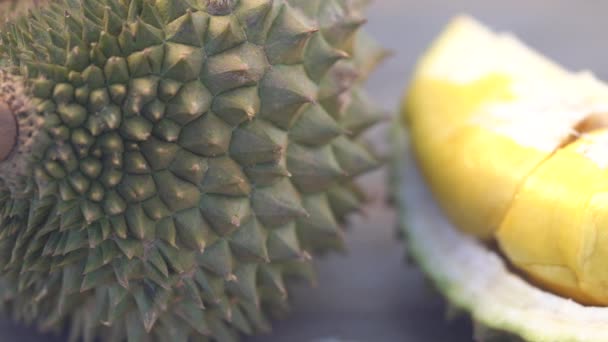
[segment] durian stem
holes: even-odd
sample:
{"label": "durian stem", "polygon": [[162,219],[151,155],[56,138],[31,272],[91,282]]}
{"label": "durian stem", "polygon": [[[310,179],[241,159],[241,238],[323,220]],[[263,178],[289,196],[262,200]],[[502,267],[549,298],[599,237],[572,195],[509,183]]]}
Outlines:
{"label": "durian stem", "polygon": [[18,128],[16,120],[11,109],[6,103],[0,102],[0,162],[6,160],[9,156],[15,147],[17,143],[18,132]]}

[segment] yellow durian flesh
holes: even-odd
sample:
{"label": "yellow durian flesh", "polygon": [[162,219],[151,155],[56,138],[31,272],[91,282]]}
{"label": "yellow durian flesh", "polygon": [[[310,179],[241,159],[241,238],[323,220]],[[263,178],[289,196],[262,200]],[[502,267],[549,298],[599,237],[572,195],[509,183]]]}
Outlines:
{"label": "yellow durian flesh", "polygon": [[608,225],[608,186],[608,172],[602,158],[608,159],[608,138],[601,125],[581,128],[581,122],[608,107],[608,88],[587,73],[570,73],[527,48],[509,35],[496,35],[471,19],[462,17],[455,20],[420,62],[409,90],[404,108],[414,155],[435,198],[446,215],[458,229],[487,241],[496,240],[510,262],[542,286],[562,295],[587,304],[608,305],[608,266]]}
{"label": "yellow durian flesh", "polygon": [[529,176],[513,202],[497,234],[497,238],[503,250],[513,263],[525,271],[535,279],[584,303],[608,305],[608,292],[606,286],[608,279],[608,207],[608,172],[602,162],[594,156],[602,146],[607,147],[608,131],[602,130],[582,137],[575,142],[558,151]]}

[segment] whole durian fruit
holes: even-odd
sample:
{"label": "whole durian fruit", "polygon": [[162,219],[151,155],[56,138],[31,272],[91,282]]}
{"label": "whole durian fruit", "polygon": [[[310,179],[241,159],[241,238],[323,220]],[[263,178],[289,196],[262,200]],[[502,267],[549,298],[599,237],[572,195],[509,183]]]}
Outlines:
{"label": "whole durian fruit", "polygon": [[310,254],[342,248],[341,222],[365,200],[352,179],[378,166],[379,160],[361,139],[361,134],[380,120],[383,113],[370,103],[360,85],[385,54],[360,28],[365,22],[362,14],[366,1],[341,0],[61,0],[30,10],[26,16],[12,17],[0,30],[0,307],[11,316],[46,331],[70,327],[70,339],[121,341],[225,341],[269,329],[266,315],[286,310],[286,278],[313,278]]}

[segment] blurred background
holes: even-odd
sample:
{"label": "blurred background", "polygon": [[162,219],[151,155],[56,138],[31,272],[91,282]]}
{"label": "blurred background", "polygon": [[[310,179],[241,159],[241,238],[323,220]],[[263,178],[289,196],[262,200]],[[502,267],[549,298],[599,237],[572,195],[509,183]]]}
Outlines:
{"label": "blurred background", "polygon": [[[325,342],[460,341],[472,341],[471,327],[465,319],[446,320],[445,308],[440,298],[432,292],[420,273],[406,262],[403,244],[395,239],[395,215],[385,203],[384,172],[377,172],[363,180],[373,199],[363,215],[352,219],[348,241],[349,255],[334,255],[317,262],[319,274],[317,287],[297,286],[292,293],[293,311],[287,318],[274,324],[274,331],[270,335],[249,339],[244,342]],[[491,1],[483,0],[454,1],[448,0],[376,0],[370,9],[368,29],[385,45],[396,53],[371,79],[369,87],[374,97],[388,110],[396,112],[399,100],[417,58],[453,15],[464,13],[471,14],[495,29],[513,32],[528,44],[572,70],[591,69],[602,79],[608,79],[608,22],[605,18],[608,11],[608,2],[599,0],[576,1],[566,0]],[[62,342],[64,338],[40,335],[8,322],[0,321],[0,342]],[[380,141],[384,136],[379,129],[374,138]]]}

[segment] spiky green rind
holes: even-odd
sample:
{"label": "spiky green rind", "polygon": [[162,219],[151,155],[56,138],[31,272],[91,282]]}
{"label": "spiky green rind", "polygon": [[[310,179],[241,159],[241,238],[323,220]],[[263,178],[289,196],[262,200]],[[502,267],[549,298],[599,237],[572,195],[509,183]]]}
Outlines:
{"label": "spiky green rind", "polygon": [[29,95],[28,119],[42,122],[39,129],[24,138],[32,152],[12,160],[25,165],[0,174],[0,251],[2,307],[17,319],[51,331],[70,323],[72,339],[101,337],[109,341],[228,341],[270,329],[265,315],[286,310],[286,279],[313,277],[310,254],[342,247],[341,222],[365,200],[352,179],[378,166],[377,159],[361,140],[361,134],[379,120],[382,113],[367,99],[360,83],[385,54],[375,44],[363,49],[361,3],[344,0],[61,0],[9,23],[1,30],[0,58],[8,61],[6,69]]}

